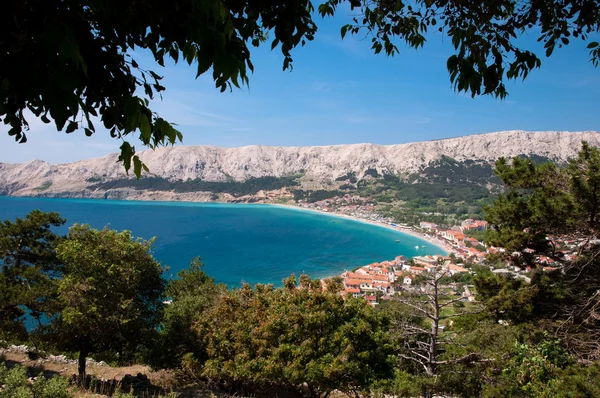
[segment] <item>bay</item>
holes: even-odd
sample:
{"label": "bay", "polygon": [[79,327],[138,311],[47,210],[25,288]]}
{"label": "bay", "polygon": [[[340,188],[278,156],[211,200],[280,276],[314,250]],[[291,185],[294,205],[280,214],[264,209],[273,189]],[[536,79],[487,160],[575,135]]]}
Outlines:
{"label": "bay", "polygon": [[314,278],[338,275],[344,271],[377,261],[391,260],[400,254],[409,257],[428,254],[446,254],[442,249],[416,237],[386,228],[340,217],[298,209],[267,205],[209,203],[121,201],[111,200],[55,199],[0,197],[0,220],[13,220],[35,209],[58,212],[68,222],[57,231],[65,234],[72,223],[84,223],[96,228],[108,227],[119,230],[129,229],[136,236],[148,239],[156,236],[152,254],[164,265],[170,267],[166,275],[171,278],[180,270],[186,268],[193,257],[200,256],[205,264],[205,271],[219,281],[235,288],[243,283],[270,283],[280,286],[283,279],[293,273],[297,275],[305,273]]}

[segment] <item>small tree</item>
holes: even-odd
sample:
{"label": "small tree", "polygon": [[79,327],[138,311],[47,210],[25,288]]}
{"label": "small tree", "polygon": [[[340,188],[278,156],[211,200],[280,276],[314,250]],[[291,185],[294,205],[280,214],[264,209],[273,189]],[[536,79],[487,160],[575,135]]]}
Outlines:
{"label": "small tree", "polygon": [[18,218],[15,222],[7,221],[0,222],[0,337],[18,337],[22,338],[26,335],[23,317],[25,313],[39,320],[43,315],[51,313],[55,289],[54,278],[60,276],[60,267],[56,258],[54,250],[60,237],[52,232],[51,228],[62,225],[65,221],[56,213],[45,213],[35,209],[23,219]]}
{"label": "small tree", "polygon": [[472,363],[481,360],[481,356],[475,352],[470,352],[460,356],[448,359],[439,359],[446,350],[446,346],[452,343],[452,337],[442,332],[442,321],[453,318],[481,312],[478,308],[467,310],[452,310],[455,303],[460,302],[462,298],[447,299],[443,297],[442,289],[440,281],[449,275],[441,264],[434,272],[423,274],[423,284],[416,289],[404,292],[401,297],[397,299],[405,308],[395,320],[393,327],[396,336],[401,340],[400,357],[419,366],[426,377],[435,379],[440,373],[438,367],[462,363]]}
{"label": "small tree", "polygon": [[[515,323],[534,320],[563,341],[570,353],[585,361],[600,359],[600,214],[600,149],[583,142],[580,153],[564,167],[551,162],[539,164],[524,158],[516,158],[511,161],[503,158],[496,162],[496,173],[506,185],[507,192],[500,195],[493,205],[486,208],[486,219],[491,227],[486,234],[486,244],[506,248],[504,256],[522,266],[532,268],[530,285],[521,287],[522,283],[494,278],[480,278],[478,289],[483,293],[488,307],[505,311],[504,316],[510,315]],[[544,268],[550,264],[558,271],[552,272]]]}
{"label": "small tree", "polygon": [[216,284],[214,278],[208,276],[204,271],[200,258],[196,258],[191,261],[190,267],[177,273],[177,278],[170,281],[166,290],[166,294],[169,304],[165,306],[163,319],[157,341],[150,351],[150,364],[156,368],[175,368],[180,365],[184,355],[191,354],[197,358],[204,358],[204,346],[194,332],[193,327],[197,322],[206,317],[207,312],[227,289],[225,284]]}
{"label": "small tree", "polygon": [[276,289],[271,286],[258,285],[253,290],[249,285],[222,297],[206,319],[198,324],[197,331],[206,343],[208,358],[201,371],[204,376],[223,382],[232,387],[244,387],[256,391],[287,391],[301,396],[307,394],[312,397],[328,396],[335,389],[354,394],[368,389],[373,381],[389,375],[389,346],[386,342],[385,329],[385,319],[374,311],[364,299],[351,299],[344,301],[338,293],[323,291],[319,281],[312,281],[306,276],[300,277],[300,283],[292,276],[284,281],[284,288]]}
{"label": "small tree", "polygon": [[70,229],[67,239],[56,248],[59,259],[64,263],[64,276],[58,283],[59,303],[62,309],[52,324],[53,330],[65,348],[79,351],[79,381],[85,380],[86,358],[88,354],[106,351],[125,357],[144,344],[149,334],[156,331],[162,311],[165,282],[161,275],[163,270],[160,265],[150,254],[152,240],[134,239],[129,231],[119,232],[107,229],[99,230],[93,229],[86,225],[75,224]]}

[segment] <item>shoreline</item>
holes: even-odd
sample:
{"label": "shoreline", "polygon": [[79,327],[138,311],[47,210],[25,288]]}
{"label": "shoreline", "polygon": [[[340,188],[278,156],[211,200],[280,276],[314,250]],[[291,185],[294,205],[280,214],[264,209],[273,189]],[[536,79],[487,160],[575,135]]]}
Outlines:
{"label": "shoreline", "polygon": [[275,203],[238,203],[215,201],[203,201],[163,200],[146,200],[138,198],[134,199],[85,198],[46,197],[42,196],[30,196],[0,195],[0,197],[26,199],[50,199],[103,202],[108,203],[113,202],[127,202],[131,204],[137,202],[145,204],[164,205],[182,205],[186,206],[203,205],[234,205],[257,206],[268,206],[285,208],[316,213],[322,215],[328,215],[332,217],[338,217],[391,230],[397,232],[409,235],[427,242],[439,249],[447,255],[453,252],[453,248],[444,242],[438,240],[408,228],[404,228],[341,213],[335,212],[329,212],[313,209],[306,208],[295,205]]}
{"label": "shoreline", "polygon": [[450,245],[425,235],[411,229],[394,226],[384,223],[357,217],[337,212],[327,212],[319,210],[305,208],[300,206],[281,204],[272,204],[266,203],[263,205],[273,206],[311,212],[323,215],[330,215],[328,216],[343,218],[354,221],[384,228],[408,235],[423,240],[440,249],[448,255],[454,251]]}

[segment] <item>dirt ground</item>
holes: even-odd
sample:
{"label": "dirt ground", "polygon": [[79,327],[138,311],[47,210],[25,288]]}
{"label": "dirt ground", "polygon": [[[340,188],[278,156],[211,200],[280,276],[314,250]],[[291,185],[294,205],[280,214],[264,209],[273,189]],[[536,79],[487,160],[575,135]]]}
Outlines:
{"label": "dirt ground", "polygon": [[[230,398],[238,396],[237,394],[231,395],[214,388],[204,388],[198,385],[188,386],[181,386],[173,372],[169,371],[153,371],[147,366],[139,365],[120,367],[92,364],[88,363],[86,370],[88,375],[93,377],[93,380],[85,391],[73,386],[74,398],[96,398],[111,397],[116,388],[126,392],[130,391],[133,385],[133,394],[140,398],[153,398],[159,395],[165,395],[171,391],[178,393],[180,398]],[[42,358],[38,359],[31,359],[25,352],[11,351],[0,352],[0,363],[4,363],[9,367],[20,365],[28,368],[28,377],[35,377],[43,372],[46,377],[60,376],[75,379],[77,372],[77,365],[73,364],[54,361]],[[335,392],[329,398],[349,398],[346,394]],[[264,396],[270,396],[274,394],[268,393]]]}
{"label": "dirt ground", "polygon": [[[87,392],[74,387],[75,398],[95,398],[111,396],[114,390],[123,386],[127,379],[133,380],[134,385],[138,379],[144,380],[144,385],[136,391],[136,395],[143,397],[152,397],[172,391],[180,392],[182,398],[216,396],[221,395],[196,388],[191,389],[178,386],[175,375],[168,371],[153,371],[147,366],[139,365],[120,367],[113,367],[106,365],[87,364],[87,374],[92,376],[95,381],[91,383]],[[9,367],[19,364],[28,369],[28,376],[35,377],[43,372],[46,377],[59,375],[66,378],[76,377],[78,365],[53,361],[45,359],[30,359],[26,353],[9,351],[0,353],[0,363],[5,362]]]}

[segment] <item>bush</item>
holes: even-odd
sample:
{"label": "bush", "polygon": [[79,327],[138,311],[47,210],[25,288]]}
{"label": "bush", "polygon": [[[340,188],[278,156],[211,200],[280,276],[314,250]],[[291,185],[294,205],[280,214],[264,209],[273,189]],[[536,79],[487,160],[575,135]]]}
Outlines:
{"label": "bush", "polygon": [[69,382],[67,379],[60,377],[46,378],[42,375],[40,375],[32,386],[31,388],[33,393],[34,398],[66,398],[71,397],[72,394],[68,391],[69,386]]}
{"label": "bush", "polygon": [[0,398],[68,398],[72,396],[68,389],[69,385],[68,380],[61,377],[56,377],[48,379],[41,375],[37,378],[33,384],[29,384],[25,367],[17,366],[9,370],[4,364],[0,364],[0,387]]}

